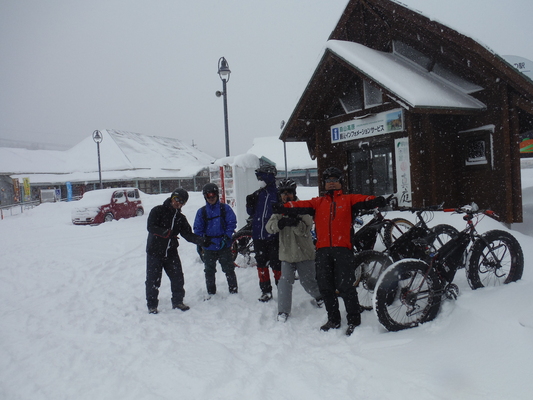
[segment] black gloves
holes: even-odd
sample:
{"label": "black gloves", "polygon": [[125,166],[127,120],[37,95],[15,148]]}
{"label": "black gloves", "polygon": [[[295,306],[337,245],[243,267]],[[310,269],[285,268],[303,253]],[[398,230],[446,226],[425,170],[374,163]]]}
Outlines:
{"label": "black gloves", "polygon": [[202,237],[200,242],[199,244],[200,246],[205,248],[209,247],[213,243],[211,239],[207,237]]}
{"label": "black gloves", "polygon": [[388,203],[386,199],[382,196],[379,196],[374,199],[366,202],[366,203],[373,202],[373,204],[372,208],[379,207],[383,207],[387,206]]}
{"label": "black gloves", "polygon": [[352,206],[352,212],[354,212],[360,210],[369,210],[378,207],[384,207],[388,204],[386,199],[382,196],[379,196],[374,199],[361,202],[357,203]]}
{"label": "black gloves", "polygon": [[278,221],[278,228],[281,230],[287,226],[295,226],[299,224],[300,219],[296,217],[286,217],[279,220]]}
{"label": "black gloves", "polygon": [[254,208],[257,202],[257,195],[255,192],[251,194],[246,196],[246,207],[249,208]]}
{"label": "black gloves", "polygon": [[275,203],[277,204],[273,204],[272,207],[273,213],[278,214],[283,214],[285,210],[285,208],[283,204],[281,203]]}

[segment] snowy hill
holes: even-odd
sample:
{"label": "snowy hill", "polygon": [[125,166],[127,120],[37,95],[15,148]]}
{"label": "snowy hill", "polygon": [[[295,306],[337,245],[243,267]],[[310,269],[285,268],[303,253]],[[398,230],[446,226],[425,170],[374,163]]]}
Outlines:
{"label": "snowy hill", "polygon": [[[300,285],[295,283],[292,315],[285,324],[276,321],[277,308],[275,291],[273,301],[260,304],[257,271],[251,267],[237,270],[240,294],[229,296],[222,272],[217,273],[218,294],[210,301],[203,301],[205,293],[203,270],[194,246],[182,239],[180,249],[185,275],[186,302],[192,309],[184,313],[171,309],[168,277],[163,277],[158,315],[148,315],[144,299],[146,216],[112,222],[93,227],[75,226],[70,223],[70,210],[74,203],[46,204],[0,221],[2,260],[0,267],[0,399],[100,400],[135,399],[307,399],[437,400],[447,399],[522,400],[531,399],[533,388],[530,374],[533,369],[533,277],[533,237],[512,230],[523,247],[526,263],[523,280],[503,287],[470,290],[461,269],[456,280],[462,291],[457,301],[444,301],[440,314],[435,320],[417,328],[396,333],[385,332],[372,312],[364,312],[360,326],[350,338],[342,330],[324,333],[318,329],[326,320],[325,310],[314,308]],[[523,172],[525,204],[533,204],[533,169]],[[204,204],[200,193],[191,193],[191,198],[183,210],[191,222],[198,207]],[[431,224],[449,223],[459,228],[464,226],[461,216],[436,215]],[[146,211],[163,201],[165,195],[144,195]],[[506,228],[487,218],[479,224],[480,231]],[[299,188],[299,197],[305,199],[316,195],[316,188]],[[531,213],[523,226],[533,227]],[[409,218],[405,213],[389,213]]]}

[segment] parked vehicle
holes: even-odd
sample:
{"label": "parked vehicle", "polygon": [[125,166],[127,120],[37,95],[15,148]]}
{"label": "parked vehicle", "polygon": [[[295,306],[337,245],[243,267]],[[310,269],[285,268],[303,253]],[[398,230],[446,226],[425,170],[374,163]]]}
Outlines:
{"label": "parked vehicle", "polygon": [[414,258],[409,258],[398,261],[388,267],[381,275],[376,284],[373,300],[374,308],[380,323],[389,331],[396,331],[417,326],[422,323],[433,320],[438,314],[442,298],[457,299],[459,288],[453,281],[457,270],[465,265],[468,283],[473,290],[487,286],[498,286],[519,280],[522,276],[524,265],[524,257],[520,244],[508,231],[492,230],[480,235],[475,228],[481,217],[486,216],[498,219],[492,210],[481,210],[474,204],[457,209],[443,210],[463,214],[467,227],[435,251],[430,245],[432,239],[423,237],[410,241],[417,251],[413,252]]}
{"label": "parked vehicle", "polygon": [[139,189],[134,188],[113,188],[109,189],[103,189],[86,192],[83,196],[76,204],[76,208],[72,210],[72,222],[77,225],[93,225],[120,219],[143,215],[144,211],[140,197]]}

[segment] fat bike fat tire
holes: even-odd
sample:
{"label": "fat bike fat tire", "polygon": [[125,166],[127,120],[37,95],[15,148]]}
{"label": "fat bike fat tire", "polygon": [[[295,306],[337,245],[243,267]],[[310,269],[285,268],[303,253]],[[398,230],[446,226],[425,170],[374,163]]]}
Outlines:
{"label": "fat bike fat tire", "polygon": [[393,218],[383,229],[383,240],[384,244],[387,249],[404,233],[413,227],[414,227],[414,224],[408,220],[403,218]]}
{"label": "fat bike fat tire", "polygon": [[472,289],[476,289],[489,286],[497,286],[510,283],[521,279],[523,273],[524,263],[524,258],[522,249],[516,238],[506,231],[498,230],[492,230],[486,232],[474,242],[468,256],[467,263],[467,279]]}
{"label": "fat bike fat tire", "polygon": [[237,267],[242,267],[255,266],[256,264],[254,246],[253,247],[252,231],[240,231],[235,234],[232,239],[232,243],[231,248],[234,265]]}
{"label": "fat bike fat tire", "polygon": [[379,279],[374,292],[374,310],[381,325],[389,331],[398,331],[418,326],[420,324],[433,320],[439,312],[442,292],[440,280],[434,270],[430,270],[428,264],[420,260],[414,259],[404,259],[393,264],[384,271]]}
{"label": "fat bike fat tire", "polygon": [[365,310],[371,310],[373,306],[373,302],[372,300],[375,287],[380,275],[388,266],[392,264],[392,260],[387,256],[379,251],[368,250],[355,254],[355,263],[356,277],[360,275],[360,277],[357,288],[360,307]]}
{"label": "fat bike fat tire", "polygon": [[451,239],[459,235],[459,231],[454,227],[450,225],[444,224],[435,225],[431,230],[434,236],[434,239],[432,243],[432,247],[436,250],[440,249],[441,247]]}

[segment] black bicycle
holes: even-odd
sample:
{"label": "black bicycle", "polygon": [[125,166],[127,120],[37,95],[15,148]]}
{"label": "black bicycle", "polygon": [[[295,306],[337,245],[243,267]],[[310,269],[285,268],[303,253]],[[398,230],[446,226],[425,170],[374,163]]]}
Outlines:
{"label": "black bicycle", "polygon": [[423,208],[403,208],[399,211],[409,211],[416,214],[416,225],[403,218],[395,218],[386,226],[384,236],[392,239],[389,244],[384,241],[385,251],[370,250],[366,249],[357,253],[355,258],[356,272],[356,284],[358,284],[358,295],[361,308],[370,311],[373,307],[373,294],[375,286],[381,273],[394,262],[404,258],[412,257],[417,250],[412,244],[412,240],[429,236],[431,246],[434,252],[459,233],[454,227],[446,224],[440,224],[431,228],[427,225],[434,217],[434,212],[442,209],[442,205]]}
{"label": "black bicycle", "polygon": [[459,291],[453,280],[458,269],[466,265],[467,280],[472,289],[505,284],[519,280],[522,276],[524,265],[523,252],[519,243],[509,232],[498,230],[490,230],[483,234],[477,233],[476,226],[485,215],[495,219],[498,218],[492,210],[481,210],[473,203],[472,205],[444,211],[464,214],[463,218],[466,222],[466,228],[438,249],[434,249],[430,244],[431,236],[412,239],[410,244],[414,247],[413,257],[395,262],[386,269],[377,282],[373,299],[375,312],[380,323],[389,331],[396,331],[413,327],[433,319],[438,315],[442,298],[456,299]]}
{"label": "black bicycle", "polygon": [[[398,238],[415,225],[407,219],[400,218],[388,219],[386,217],[379,208],[368,210],[355,210],[353,218],[354,223],[352,233],[352,243],[355,251],[358,252],[369,250],[374,250],[378,237],[385,248],[389,248]],[[371,219],[366,224],[362,218],[365,215],[372,215]]]}

